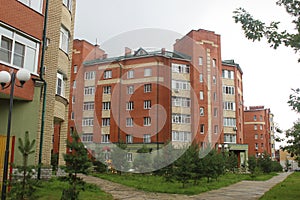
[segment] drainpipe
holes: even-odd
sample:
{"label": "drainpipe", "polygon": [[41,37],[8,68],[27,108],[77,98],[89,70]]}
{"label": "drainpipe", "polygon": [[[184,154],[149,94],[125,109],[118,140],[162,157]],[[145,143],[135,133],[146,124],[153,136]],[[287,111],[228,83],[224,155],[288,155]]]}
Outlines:
{"label": "drainpipe", "polygon": [[42,112],[41,121],[40,140],[39,152],[38,167],[38,172],[37,177],[40,181],[41,177],[41,173],[42,157],[43,140],[44,134],[44,125],[45,117],[46,103],[46,99],[47,83],[44,79],[43,74],[45,70],[44,64],[44,60],[46,47],[47,38],[46,37],[47,26],[48,10],[49,0],[46,0],[45,12],[44,19],[43,38],[42,49],[41,60],[40,78],[40,82],[41,80],[44,84],[43,89],[43,97]]}
{"label": "drainpipe", "polygon": [[159,149],[159,133],[158,129],[159,117],[158,111],[160,110],[158,110],[159,106],[158,108],[159,104],[159,62],[158,58],[154,57],[157,62],[157,81],[156,79],[157,89],[156,102],[158,106],[157,105],[156,120],[156,146],[158,152]]}
{"label": "drainpipe", "polygon": [[120,74],[119,79],[120,77],[119,85],[120,83],[119,90],[119,103],[118,118],[118,143],[120,146],[121,140],[121,132],[120,128],[121,124],[120,125],[121,119],[120,121],[121,113],[121,103],[122,87],[121,89],[122,85],[122,65],[120,64],[121,60],[117,60],[120,70]]}

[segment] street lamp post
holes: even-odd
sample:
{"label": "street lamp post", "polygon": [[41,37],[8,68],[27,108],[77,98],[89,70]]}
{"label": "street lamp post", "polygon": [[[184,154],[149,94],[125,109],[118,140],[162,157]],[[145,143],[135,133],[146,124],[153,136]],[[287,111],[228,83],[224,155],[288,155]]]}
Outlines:
{"label": "street lamp post", "polygon": [[[2,185],[1,200],[5,200],[6,199],[7,181],[8,174],[9,156],[10,142],[11,124],[11,120],[13,104],[14,88],[15,85],[18,87],[23,87],[24,83],[30,79],[30,74],[27,70],[23,69],[20,69],[17,73],[13,72],[10,74],[9,72],[5,71],[1,71],[0,74],[0,82],[2,89],[3,90],[9,87],[10,87],[10,101],[8,117],[7,129],[5,154],[4,158],[3,179]],[[16,78],[20,81],[21,85],[16,85],[15,83],[16,79]]]}

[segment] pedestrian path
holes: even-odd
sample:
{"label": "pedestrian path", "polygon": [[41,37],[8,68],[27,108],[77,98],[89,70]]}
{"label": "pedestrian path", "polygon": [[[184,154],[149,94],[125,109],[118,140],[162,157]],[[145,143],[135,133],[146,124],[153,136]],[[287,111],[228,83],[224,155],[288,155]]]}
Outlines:
{"label": "pedestrian path", "polygon": [[258,199],[266,192],[271,188],[278,183],[283,181],[291,172],[282,173],[266,181],[242,181],[238,183],[216,190],[214,190],[196,195],[191,196],[175,194],[155,193],[142,191],[116,183],[98,178],[90,176],[81,175],[84,181],[98,185],[102,190],[106,192],[111,194],[115,200],[176,200],[174,199],[181,200],[234,200],[238,199],[245,200],[253,200]]}

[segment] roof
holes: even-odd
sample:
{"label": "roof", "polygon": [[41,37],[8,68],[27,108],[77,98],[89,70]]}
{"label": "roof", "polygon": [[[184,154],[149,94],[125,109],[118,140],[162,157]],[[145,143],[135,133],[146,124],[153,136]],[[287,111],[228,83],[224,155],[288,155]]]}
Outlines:
{"label": "roof", "polygon": [[130,59],[141,58],[157,56],[162,56],[168,58],[181,59],[189,61],[191,61],[191,57],[182,53],[175,51],[174,52],[168,51],[153,51],[149,52],[142,48],[140,48],[132,54],[128,55],[115,57],[107,58],[101,58],[88,61],[87,61],[83,63],[86,67],[87,66],[104,63],[108,63],[112,62],[125,60]]}
{"label": "roof", "polygon": [[223,60],[222,63],[224,65],[228,65],[237,67],[237,68],[241,73],[242,75],[243,73],[243,72],[239,64],[238,63],[234,63],[236,62],[232,59],[230,60]]}

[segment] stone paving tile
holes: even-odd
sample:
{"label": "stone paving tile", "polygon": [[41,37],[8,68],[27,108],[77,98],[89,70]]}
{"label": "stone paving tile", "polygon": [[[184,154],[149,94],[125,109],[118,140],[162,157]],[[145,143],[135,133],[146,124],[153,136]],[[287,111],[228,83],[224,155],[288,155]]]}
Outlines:
{"label": "stone paving tile", "polygon": [[147,192],[139,190],[116,183],[90,176],[81,175],[84,181],[98,185],[102,190],[106,192],[111,194],[115,200],[235,200],[239,199],[246,200],[254,200],[258,199],[266,192],[275,185],[280,182],[284,180],[287,176],[291,174],[290,172],[286,173],[282,173],[274,177],[267,181],[242,181],[227,187],[221,188],[217,190],[214,190],[196,195],[189,196],[185,195],[173,194],[157,193]]}

